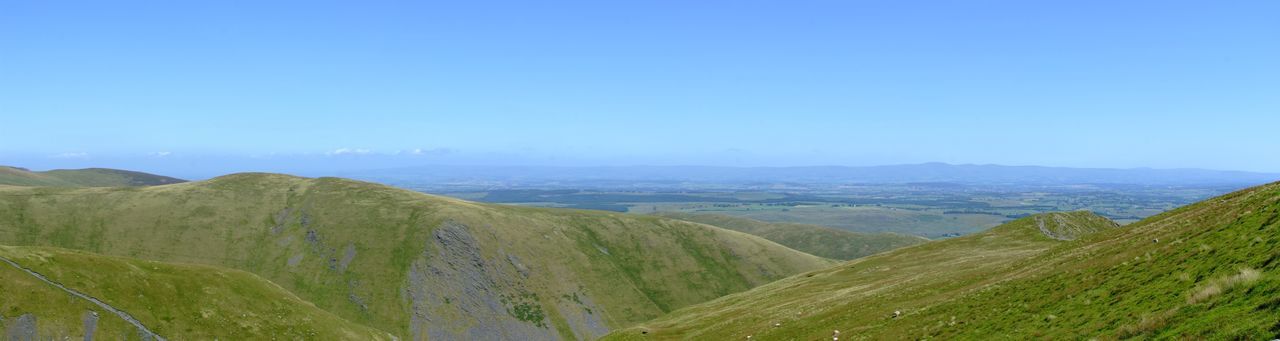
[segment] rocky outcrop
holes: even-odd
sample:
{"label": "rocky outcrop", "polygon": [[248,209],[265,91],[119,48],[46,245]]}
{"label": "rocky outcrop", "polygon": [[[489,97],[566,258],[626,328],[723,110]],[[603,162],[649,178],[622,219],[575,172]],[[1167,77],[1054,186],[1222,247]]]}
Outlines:
{"label": "rocky outcrop", "polygon": [[404,293],[411,306],[411,332],[414,340],[430,339],[435,340],[559,340],[559,335],[549,327],[549,323],[536,296],[523,291],[515,279],[520,276],[495,265],[499,263],[486,260],[479,245],[466,226],[453,222],[446,222],[435,230],[423,255],[409,269],[407,286]]}

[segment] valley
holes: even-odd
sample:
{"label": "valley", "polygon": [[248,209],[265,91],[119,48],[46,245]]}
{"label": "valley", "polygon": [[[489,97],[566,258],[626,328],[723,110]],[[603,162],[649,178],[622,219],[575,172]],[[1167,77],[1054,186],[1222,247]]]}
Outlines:
{"label": "valley", "polygon": [[[1280,183],[1243,190],[1184,207],[1121,227],[1088,213],[1038,215],[1019,219],[982,233],[900,249],[800,275],[684,309],[635,327],[610,334],[605,340],[692,339],[826,339],[838,329],[842,339],[928,338],[973,339],[994,336],[1013,338],[1146,338],[1265,339],[1280,334],[1280,279],[1280,255]],[[1066,242],[1046,235],[1039,224],[1056,224],[1069,223],[1078,238]]]}
{"label": "valley", "polygon": [[111,340],[144,341],[483,341],[1280,340],[1280,19],[1280,0],[1200,1],[90,1],[0,1],[0,341]]}

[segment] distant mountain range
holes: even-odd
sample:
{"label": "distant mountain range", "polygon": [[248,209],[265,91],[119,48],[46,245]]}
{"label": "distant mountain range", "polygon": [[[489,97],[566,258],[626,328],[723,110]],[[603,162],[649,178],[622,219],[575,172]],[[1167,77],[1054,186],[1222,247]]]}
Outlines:
{"label": "distant mountain range", "polygon": [[514,185],[581,183],[639,182],[664,183],[842,183],[854,184],[933,183],[1045,185],[1082,184],[1189,185],[1253,185],[1280,180],[1280,173],[1265,173],[1195,169],[1155,169],[1145,168],[1121,169],[986,165],[926,163],[918,164],[857,167],[833,166],[795,167],[647,166],[569,167],[534,166],[429,166],[343,173],[343,176],[389,183],[436,184],[468,182],[473,183],[493,182]]}

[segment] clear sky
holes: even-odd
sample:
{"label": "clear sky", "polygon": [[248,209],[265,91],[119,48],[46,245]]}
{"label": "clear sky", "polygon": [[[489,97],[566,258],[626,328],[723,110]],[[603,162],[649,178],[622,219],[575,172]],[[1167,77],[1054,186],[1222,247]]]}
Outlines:
{"label": "clear sky", "polygon": [[198,168],[213,162],[229,170],[248,170],[277,161],[333,159],[352,168],[361,165],[360,156],[378,156],[378,166],[406,164],[697,165],[864,165],[925,162],[1024,164],[1088,167],[1184,167],[1280,172],[1280,1],[509,1],[309,1],[241,1],[0,1],[0,163],[37,168],[101,166],[153,169],[177,162]]}

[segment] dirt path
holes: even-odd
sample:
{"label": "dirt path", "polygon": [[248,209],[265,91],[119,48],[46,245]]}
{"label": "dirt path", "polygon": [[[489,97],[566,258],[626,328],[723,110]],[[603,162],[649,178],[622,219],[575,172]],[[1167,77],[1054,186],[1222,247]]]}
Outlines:
{"label": "dirt path", "polygon": [[0,260],[38,279],[62,290],[67,293],[91,302],[101,307],[105,310],[115,314],[136,327],[145,339],[149,337],[159,341],[166,341],[166,339],[156,334],[146,327],[139,321],[127,313],[121,310],[111,306],[102,301],[72,289],[66,287],[59,283],[48,278],[43,275],[22,266],[5,257],[0,257]]}

